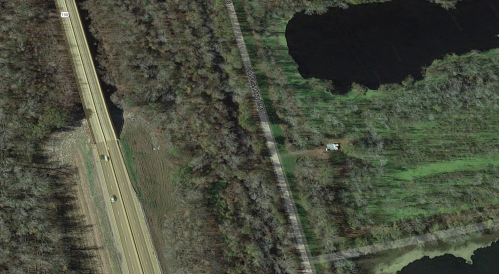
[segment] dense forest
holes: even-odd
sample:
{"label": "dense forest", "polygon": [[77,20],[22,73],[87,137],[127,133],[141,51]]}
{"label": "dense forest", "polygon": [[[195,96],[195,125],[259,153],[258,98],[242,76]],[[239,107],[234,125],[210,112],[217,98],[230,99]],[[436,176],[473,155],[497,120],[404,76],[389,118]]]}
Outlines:
{"label": "dense forest", "polygon": [[55,6],[51,1],[33,0],[21,1],[0,1],[0,140],[0,273],[89,273],[88,254],[82,249],[77,235],[81,225],[78,220],[71,219],[73,190],[72,170],[68,168],[58,168],[48,162],[42,152],[45,140],[51,133],[60,129],[76,119],[82,118],[79,100],[58,16],[55,12]]}

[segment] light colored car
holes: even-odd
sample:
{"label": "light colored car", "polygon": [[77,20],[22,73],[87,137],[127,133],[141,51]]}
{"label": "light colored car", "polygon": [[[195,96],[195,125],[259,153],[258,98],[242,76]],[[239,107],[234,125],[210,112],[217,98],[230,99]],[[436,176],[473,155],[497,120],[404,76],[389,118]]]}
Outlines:
{"label": "light colored car", "polygon": [[332,144],[327,144],[326,149],[326,151],[333,151],[340,150],[340,143],[330,143]]}
{"label": "light colored car", "polygon": [[105,161],[108,162],[110,158],[108,157],[110,156],[105,155],[101,155],[100,159]]}
{"label": "light colored car", "polygon": [[117,201],[117,199],[116,195],[112,195],[110,198],[110,201],[113,203]]}

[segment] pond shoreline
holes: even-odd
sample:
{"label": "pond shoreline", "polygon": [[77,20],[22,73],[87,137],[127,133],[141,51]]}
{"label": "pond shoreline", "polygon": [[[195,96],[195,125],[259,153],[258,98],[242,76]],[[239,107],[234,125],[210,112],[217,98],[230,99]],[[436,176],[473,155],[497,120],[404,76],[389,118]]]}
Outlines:
{"label": "pond shoreline", "polygon": [[436,244],[428,245],[421,247],[409,247],[400,249],[396,251],[392,250],[385,251],[375,255],[357,259],[356,261],[365,273],[382,274],[386,274],[397,273],[405,267],[426,257],[432,260],[439,260],[445,255],[452,255],[458,259],[461,258],[468,264],[474,264],[476,259],[474,256],[477,250],[493,246],[499,247],[499,232],[494,232],[489,234],[485,234],[457,243],[452,243],[440,242]]}

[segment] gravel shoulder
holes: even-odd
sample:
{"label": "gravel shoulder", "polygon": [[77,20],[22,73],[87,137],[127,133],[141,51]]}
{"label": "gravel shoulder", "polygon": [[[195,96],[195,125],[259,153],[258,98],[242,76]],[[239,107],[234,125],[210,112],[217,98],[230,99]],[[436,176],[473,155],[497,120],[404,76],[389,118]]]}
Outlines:
{"label": "gravel shoulder", "polygon": [[75,186],[75,203],[74,218],[77,218],[83,225],[83,229],[78,237],[82,239],[85,246],[93,260],[93,265],[95,273],[120,273],[119,256],[115,248],[115,243],[105,207],[105,201],[101,190],[100,183],[95,164],[93,152],[90,140],[90,131],[85,120],[80,125],[71,127],[66,131],[57,133],[49,140],[44,148],[44,153],[53,165],[73,171]]}

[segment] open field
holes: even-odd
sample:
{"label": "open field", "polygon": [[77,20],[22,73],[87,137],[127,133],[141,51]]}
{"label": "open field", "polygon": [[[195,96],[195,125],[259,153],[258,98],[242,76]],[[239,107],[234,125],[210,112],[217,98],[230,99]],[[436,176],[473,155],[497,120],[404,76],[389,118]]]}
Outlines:
{"label": "open field", "polygon": [[[218,237],[210,223],[209,213],[203,208],[202,194],[194,192],[187,197],[181,198],[184,192],[181,184],[190,179],[186,168],[182,167],[179,153],[170,142],[167,136],[158,136],[157,130],[134,109],[125,113],[125,122],[121,137],[125,159],[130,173],[133,185],[141,202],[149,223],[150,232],[154,242],[162,268],[164,273],[173,273],[184,270],[201,269],[208,267],[220,268],[222,266],[210,265],[216,260],[211,256],[217,256],[217,252],[210,250],[216,243]],[[194,266],[185,262],[196,258],[205,258],[202,264]]]}
{"label": "open field", "polygon": [[[499,72],[499,50],[472,52],[461,56],[451,55],[436,61],[426,69],[425,79],[415,82],[409,77],[400,84],[383,85],[376,91],[355,84],[349,93],[342,95],[331,93],[332,83],[315,79],[302,79],[293,60],[288,54],[284,35],[286,19],[275,18],[264,28],[265,32],[254,33],[244,18],[243,6],[238,3],[239,16],[245,37],[266,104],[275,111],[272,130],[283,147],[279,150],[289,177],[293,183],[294,197],[299,207],[312,253],[317,255],[352,246],[361,246],[371,242],[381,242],[413,234],[495,218],[495,213],[484,211],[484,207],[497,207],[499,189],[498,156],[499,140],[497,134],[499,99],[497,95]],[[351,140],[340,152],[331,153],[327,159],[306,153],[322,147],[332,138],[347,138]],[[284,148],[286,142],[293,144]]]}
{"label": "open field", "polygon": [[157,244],[166,240],[161,232],[161,228],[166,216],[176,211],[175,194],[174,184],[170,176],[174,171],[173,167],[169,164],[171,156],[165,146],[155,151],[151,139],[152,132],[147,128],[143,126],[144,122],[139,116],[135,116],[134,121],[127,118],[122,132],[121,139],[125,159],[134,188],[143,207],[149,223],[151,235],[158,251],[160,262],[164,270],[173,262],[165,260],[165,256],[166,247]]}

